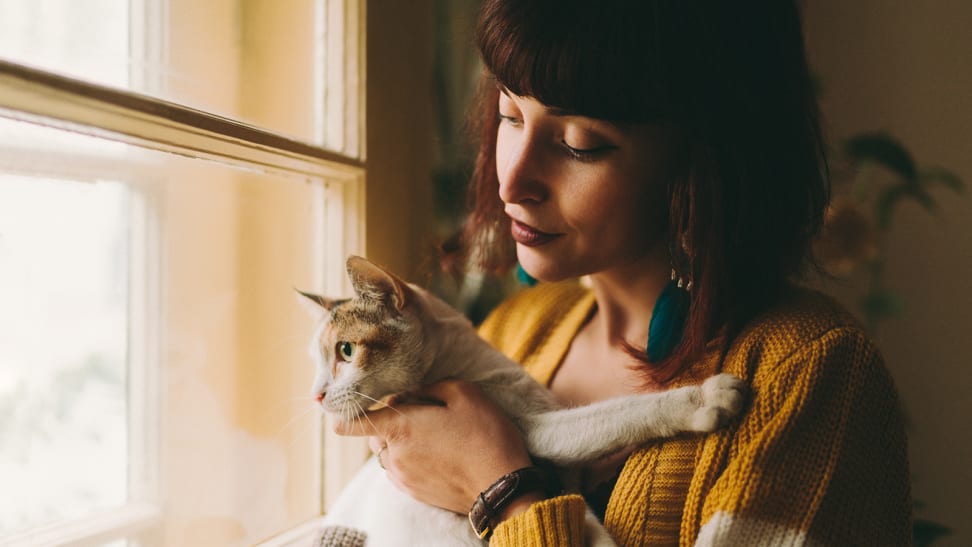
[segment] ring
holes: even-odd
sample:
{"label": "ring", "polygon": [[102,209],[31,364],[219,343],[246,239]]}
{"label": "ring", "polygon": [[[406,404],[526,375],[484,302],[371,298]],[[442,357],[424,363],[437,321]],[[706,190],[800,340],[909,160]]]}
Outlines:
{"label": "ring", "polygon": [[376,458],[379,465],[382,469],[387,470],[384,465],[381,458],[382,453],[388,448],[387,444],[381,446],[381,447],[376,454]]}

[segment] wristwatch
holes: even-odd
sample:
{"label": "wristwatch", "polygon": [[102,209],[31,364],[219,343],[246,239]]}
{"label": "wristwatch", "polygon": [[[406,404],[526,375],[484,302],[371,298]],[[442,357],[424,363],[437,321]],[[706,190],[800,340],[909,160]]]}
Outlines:
{"label": "wristwatch", "polygon": [[513,500],[526,493],[540,492],[549,497],[559,494],[561,490],[559,481],[553,473],[536,466],[532,466],[517,470],[503,476],[481,493],[476,499],[468,515],[471,526],[475,534],[481,539],[488,539],[495,526],[494,521],[496,516]]}

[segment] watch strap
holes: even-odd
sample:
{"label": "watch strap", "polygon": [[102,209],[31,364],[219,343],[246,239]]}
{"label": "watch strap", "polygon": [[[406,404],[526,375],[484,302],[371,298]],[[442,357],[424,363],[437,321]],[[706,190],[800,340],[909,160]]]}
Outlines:
{"label": "watch strap", "polygon": [[511,501],[526,493],[541,492],[548,497],[558,494],[560,490],[559,482],[553,473],[539,467],[531,466],[514,471],[503,476],[485,490],[478,495],[469,513],[469,520],[475,534],[482,539],[488,539],[495,525],[495,518]]}

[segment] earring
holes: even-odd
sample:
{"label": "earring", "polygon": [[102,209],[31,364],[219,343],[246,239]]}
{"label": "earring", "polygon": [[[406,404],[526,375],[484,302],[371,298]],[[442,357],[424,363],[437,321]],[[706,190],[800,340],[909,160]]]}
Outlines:
{"label": "earring", "polygon": [[538,282],[538,280],[529,275],[522,267],[517,261],[516,268],[516,277],[518,281],[522,284],[526,286],[531,287],[535,286]]}
{"label": "earring", "polygon": [[674,267],[671,272],[671,280],[676,282],[677,287],[681,289],[682,287],[686,291],[691,291],[692,285],[693,283],[691,277],[686,281],[682,276],[678,275]]}
{"label": "earring", "polygon": [[648,357],[653,362],[657,362],[667,357],[672,351],[681,339],[688,314],[690,302],[689,291],[692,285],[691,279],[685,281],[673,268],[671,278],[656,301],[653,309],[649,327],[647,350]]}

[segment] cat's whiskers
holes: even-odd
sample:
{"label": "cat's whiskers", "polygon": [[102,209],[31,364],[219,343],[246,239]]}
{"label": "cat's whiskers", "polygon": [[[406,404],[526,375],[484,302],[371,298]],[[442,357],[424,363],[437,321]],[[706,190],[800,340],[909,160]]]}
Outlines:
{"label": "cat's whiskers", "polygon": [[342,405],[341,410],[341,415],[344,421],[350,424],[353,428],[355,424],[359,419],[358,414],[354,409],[355,401],[349,400]]}
{"label": "cat's whiskers", "polygon": [[354,393],[375,403],[381,407],[379,408],[387,408],[392,410],[400,415],[400,416],[405,417],[405,414],[400,411],[392,406],[383,401],[378,400],[363,393],[354,390]]}
{"label": "cat's whiskers", "polygon": [[366,410],[355,400],[354,405],[357,407],[358,411],[355,415],[355,419],[359,425],[358,429],[363,431],[366,429],[364,423],[366,420],[370,426],[371,432],[372,430],[376,436],[377,434],[377,430],[373,422],[368,415]]}

